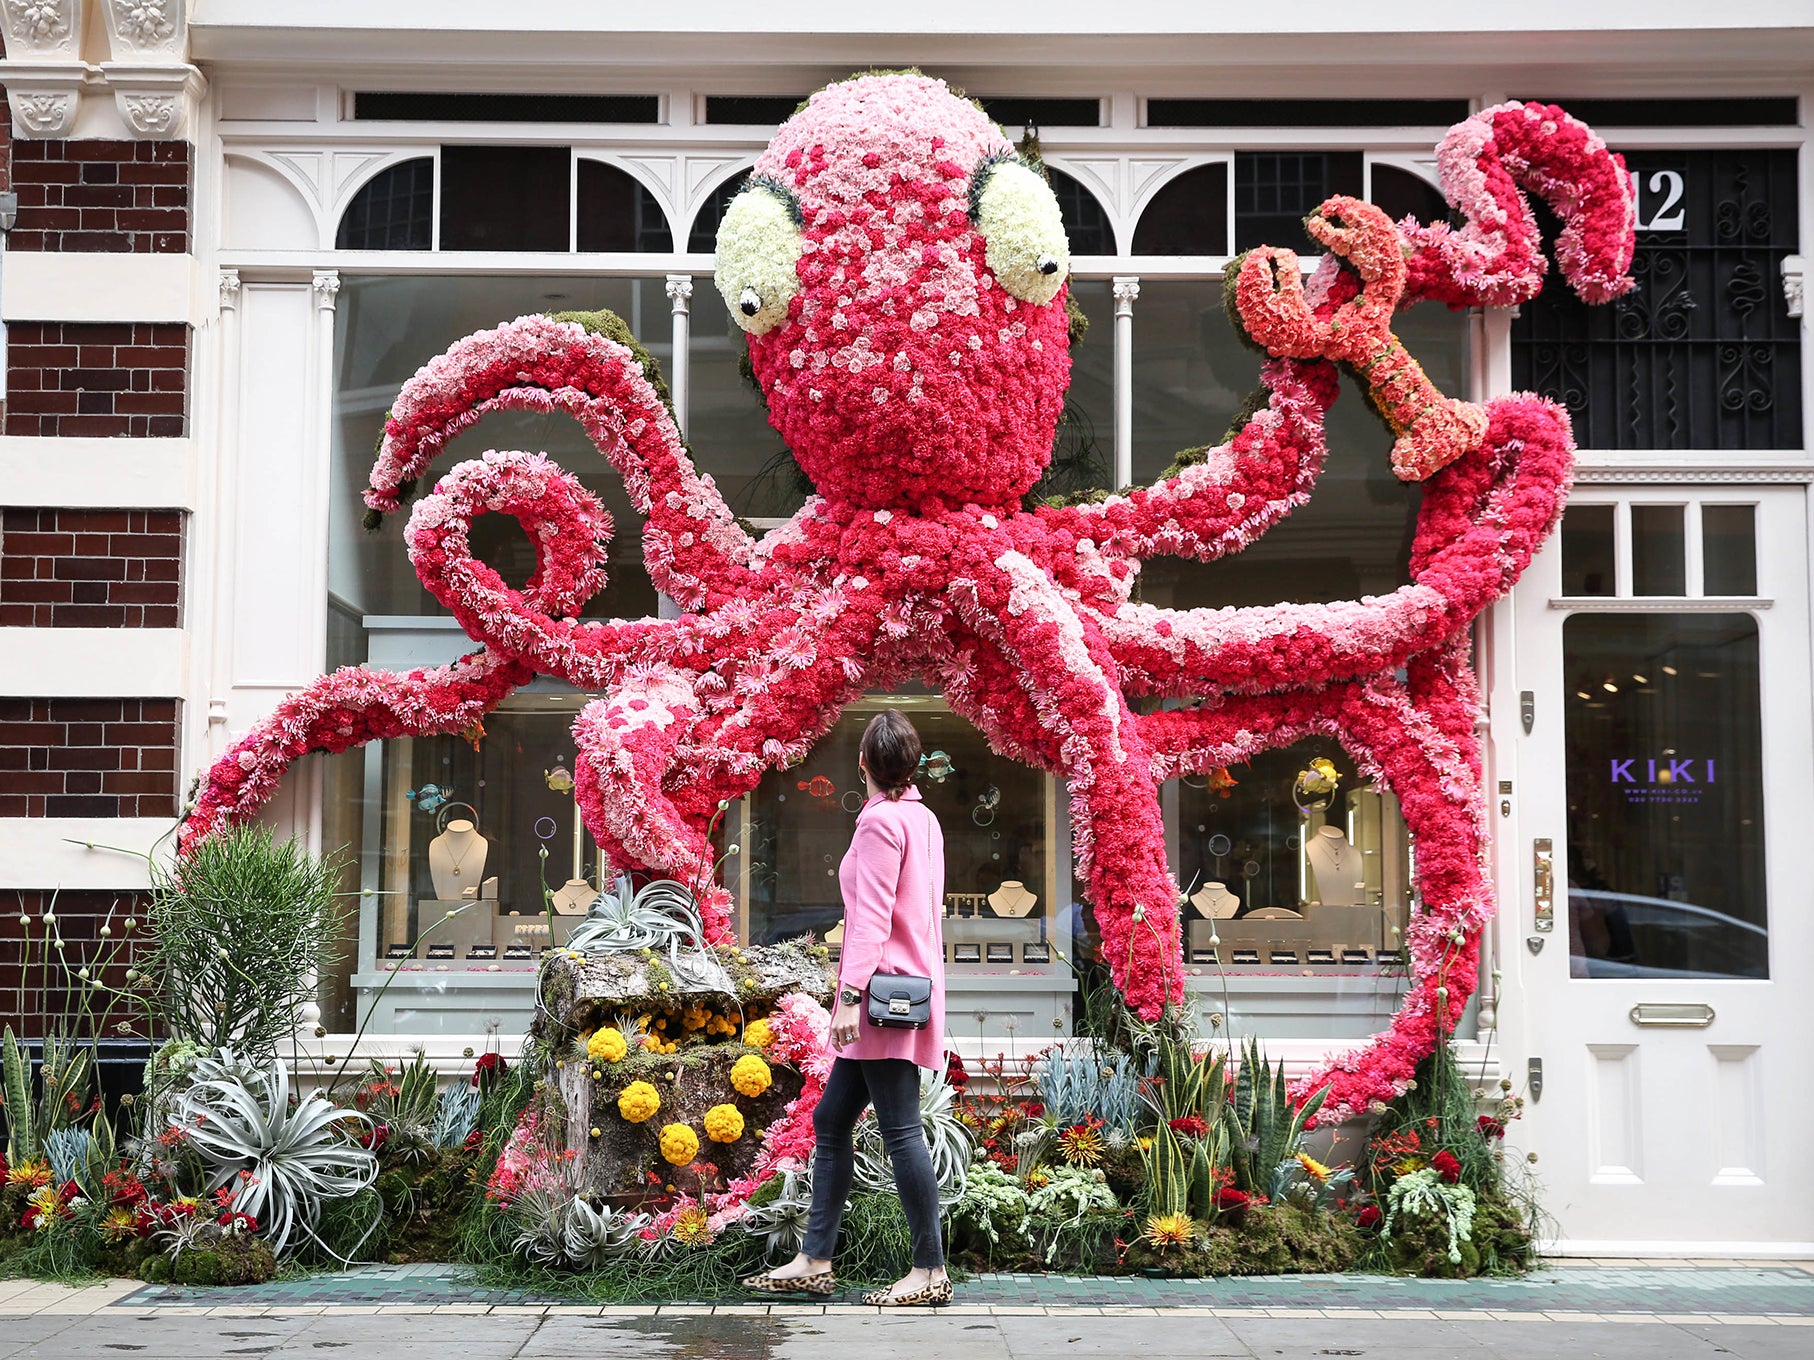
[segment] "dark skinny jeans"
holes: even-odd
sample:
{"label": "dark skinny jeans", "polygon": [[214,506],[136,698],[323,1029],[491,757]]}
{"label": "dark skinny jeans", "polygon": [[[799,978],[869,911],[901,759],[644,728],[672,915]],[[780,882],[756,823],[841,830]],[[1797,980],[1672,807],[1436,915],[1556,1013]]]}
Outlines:
{"label": "dark skinny jeans", "polygon": [[835,1058],[823,1095],[814,1112],[815,1149],[812,1206],[803,1251],[813,1259],[832,1259],[854,1172],[853,1131],[865,1107],[872,1104],[911,1233],[913,1266],[938,1270],[943,1264],[938,1189],[921,1121],[919,1068],[907,1059],[859,1059]]}

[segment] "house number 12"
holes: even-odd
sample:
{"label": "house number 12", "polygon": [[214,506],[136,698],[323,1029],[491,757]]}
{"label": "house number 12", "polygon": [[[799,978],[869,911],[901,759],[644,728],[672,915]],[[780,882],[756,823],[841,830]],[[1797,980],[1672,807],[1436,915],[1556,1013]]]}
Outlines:
{"label": "house number 12", "polygon": [[1635,207],[1635,226],[1638,231],[1666,232],[1683,231],[1686,224],[1686,210],[1683,202],[1685,187],[1684,175],[1677,171],[1653,171],[1646,176],[1641,172],[1630,175]]}

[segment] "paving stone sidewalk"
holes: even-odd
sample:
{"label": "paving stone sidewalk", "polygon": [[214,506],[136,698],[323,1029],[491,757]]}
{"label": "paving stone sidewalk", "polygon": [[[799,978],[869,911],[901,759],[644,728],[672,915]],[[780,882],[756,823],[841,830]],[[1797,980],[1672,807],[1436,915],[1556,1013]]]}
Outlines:
{"label": "paving stone sidewalk", "polygon": [[118,1280],[84,1289],[0,1280],[0,1360],[59,1360],[121,1356],[201,1360],[232,1356],[371,1356],[389,1360],[527,1360],[571,1356],[719,1360],[1052,1360],[1052,1356],[1261,1357],[1389,1356],[1396,1360],[1553,1360],[1580,1355],[1636,1360],[1737,1356],[1741,1360],[1814,1360],[1814,1262],[1562,1263],[1517,1280],[1429,1281],[1358,1275],[1191,1280],[985,1275],[963,1282],[954,1305],[936,1312],[887,1312],[846,1302],[807,1305],[763,1302],[604,1307],[477,1286],[456,1267],[373,1267],[240,1289],[177,1289]]}

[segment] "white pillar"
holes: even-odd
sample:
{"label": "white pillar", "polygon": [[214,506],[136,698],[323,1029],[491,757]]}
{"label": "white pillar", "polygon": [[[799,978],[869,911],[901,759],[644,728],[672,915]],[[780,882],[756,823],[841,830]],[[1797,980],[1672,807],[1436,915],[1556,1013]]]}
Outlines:
{"label": "white pillar", "polygon": [[669,380],[677,427],[685,434],[688,418],[690,322],[690,300],[693,290],[693,281],[690,275],[671,274],[666,277],[666,291],[671,303],[672,344]]}
{"label": "white pillar", "polygon": [[220,313],[216,370],[220,393],[213,475],[214,486],[212,535],[213,543],[210,589],[214,606],[209,620],[210,652],[207,754],[211,762],[227,749],[230,717],[228,695],[232,685],[231,648],[232,585],[236,518],[235,497],[239,422],[240,275],[234,270],[221,270],[218,279]]}
{"label": "white pillar", "polygon": [[1135,276],[1113,276],[1115,362],[1114,397],[1115,414],[1114,473],[1113,490],[1120,492],[1133,484],[1132,456],[1132,342],[1133,304],[1139,294],[1139,278]]}

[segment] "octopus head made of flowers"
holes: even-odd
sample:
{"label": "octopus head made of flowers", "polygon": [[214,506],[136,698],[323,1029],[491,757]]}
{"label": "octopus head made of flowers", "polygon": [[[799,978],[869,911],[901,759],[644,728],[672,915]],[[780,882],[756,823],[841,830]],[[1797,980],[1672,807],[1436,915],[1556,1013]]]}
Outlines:
{"label": "octopus head made of flowers", "polygon": [[821,494],[830,500],[872,509],[1012,506],[1038,480],[1049,458],[1070,370],[1065,300],[1070,256],[1056,200],[1041,174],[1024,162],[985,112],[934,78],[896,74],[859,76],[821,89],[778,132],[723,218],[718,239],[716,280],[735,321],[750,337],[750,357],[773,423]]}

